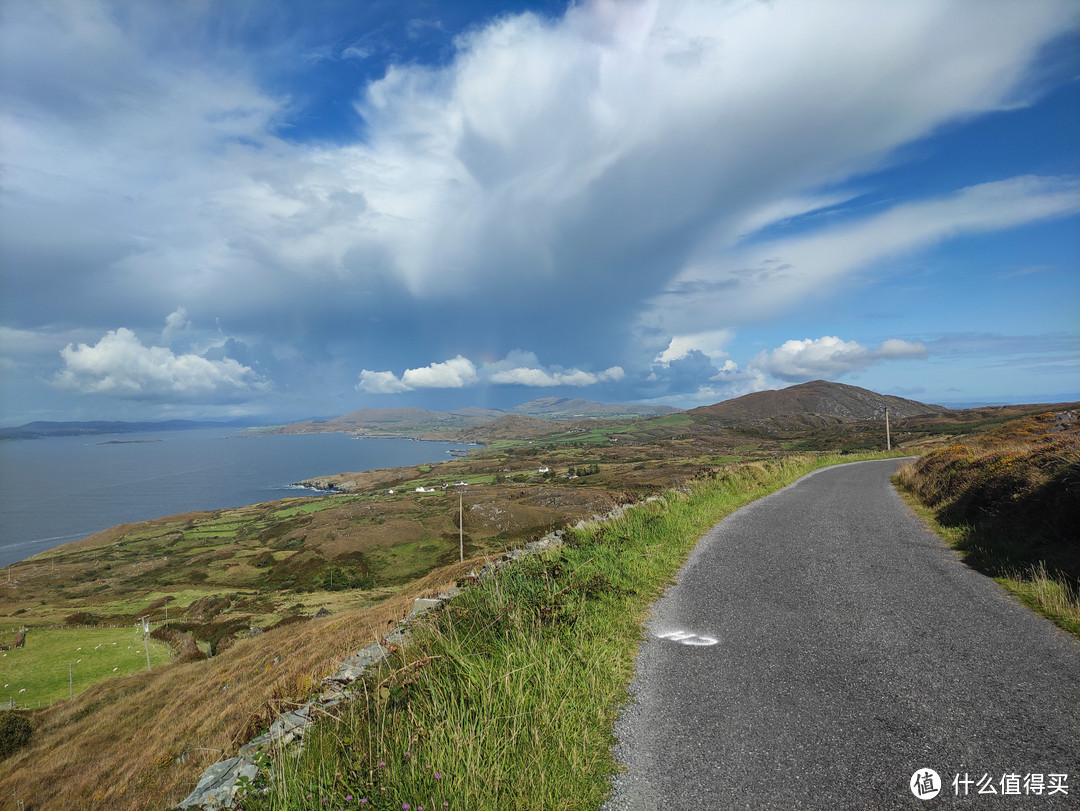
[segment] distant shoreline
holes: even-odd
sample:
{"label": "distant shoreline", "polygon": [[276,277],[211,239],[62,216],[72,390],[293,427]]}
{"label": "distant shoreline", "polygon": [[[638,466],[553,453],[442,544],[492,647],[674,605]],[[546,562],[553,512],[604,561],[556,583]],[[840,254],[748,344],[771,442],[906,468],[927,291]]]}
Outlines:
{"label": "distant shoreline", "polygon": [[[55,437],[50,442],[4,443],[4,457],[0,462],[11,476],[0,494],[0,567],[25,560],[47,550],[117,526],[182,513],[242,507],[299,495],[290,485],[300,480],[340,473],[438,463],[453,458],[432,442],[403,442],[402,438],[375,437],[386,442],[353,442],[351,434],[307,435],[292,440],[272,433],[257,443],[228,441],[240,433],[233,427],[155,436]],[[460,443],[444,442],[446,452],[468,450]]]}

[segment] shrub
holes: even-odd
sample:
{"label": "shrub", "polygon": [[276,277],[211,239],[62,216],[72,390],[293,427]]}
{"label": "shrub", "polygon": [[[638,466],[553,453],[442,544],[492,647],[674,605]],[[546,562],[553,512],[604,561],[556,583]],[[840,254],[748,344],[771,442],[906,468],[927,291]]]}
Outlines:
{"label": "shrub", "polygon": [[101,622],[101,617],[90,612],[75,612],[65,617],[65,624],[71,626],[77,625],[96,626]]}
{"label": "shrub", "polygon": [[170,645],[180,662],[204,660],[206,656],[198,646],[194,636],[172,628],[158,627],[151,632],[151,637],[165,642]]}
{"label": "shrub", "polygon": [[12,711],[0,713],[0,760],[6,759],[29,742],[33,729],[31,723],[27,718]]}

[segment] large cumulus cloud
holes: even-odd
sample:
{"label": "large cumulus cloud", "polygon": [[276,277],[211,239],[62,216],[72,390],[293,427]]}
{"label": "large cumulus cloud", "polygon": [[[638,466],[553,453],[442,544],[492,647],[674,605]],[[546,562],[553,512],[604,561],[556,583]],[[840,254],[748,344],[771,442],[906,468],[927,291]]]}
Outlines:
{"label": "large cumulus cloud", "polygon": [[921,358],[926,356],[927,351],[924,345],[899,339],[889,339],[875,349],[868,348],[855,341],[845,341],[835,336],[825,336],[819,339],[789,340],[770,352],[762,352],[751,361],[752,365],[780,379],[791,382],[802,382],[815,378],[836,379],[852,372],[863,370],[878,361],[908,358]]}
{"label": "large cumulus cloud", "polygon": [[[363,393],[466,387],[675,381],[708,357],[717,376],[727,362],[691,336],[710,335],[787,312],[806,297],[826,294],[881,259],[962,235],[1044,220],[1077,212],[1076,180],[1016,177],[880,204],[871,215],[845,211],[860,195],[853,180],[897,159],[897,151],[945,126],[1028,103],[1029,70],[1045,43],[1078,24],[1073,1],[896,3],[778,0],[769,4],[590,0],[553,19],[525,12],[471,26],[437,65],[391,63],[377,82],[356,86],[352,98],[363,125],[351,142],[305,141],[294,100],[271,82],[269,54],[242,40],[215,39],[195,8],[120,2],[8,3],[0,43],[5,216],[0,221],[7,299],[1,315],[15,329],[86,324],[108,334],[102,345],[66,349],[60,380],[79,391],[261,391],[249,366],[138,349],[117,325],[148,328],[147,313],[174,312],[167,337],[190,332],[188,324],[222,322],[230,332],[281,356],[300,354],[293,368],[335,369],[334,386]],[[95,373],[89,362],[106,351],[124,349],[165,369],[157,378]],[[471,358],[508,356],[516,347],[544,356],[539,363],[482,372]],[[830,210],[836,224],[786,237],[769,230],[812,213]],[[286,45],[277,46],[274,60],[302,59]]]}
{"label": "large cumulus cloud", "polygon": [[191,353],[177,355],[166,347],[144,345],[130,329],[120,328],[106,334],[94,345],[70,344],[61,351],[65,367],[56,375],[55,384],[60,387],[93,394],[104,394],[124,399],[170,401],[175,400],[211,402],[221,402],[267,390],[269,383],[253,370],[232,359],[211,360]]}

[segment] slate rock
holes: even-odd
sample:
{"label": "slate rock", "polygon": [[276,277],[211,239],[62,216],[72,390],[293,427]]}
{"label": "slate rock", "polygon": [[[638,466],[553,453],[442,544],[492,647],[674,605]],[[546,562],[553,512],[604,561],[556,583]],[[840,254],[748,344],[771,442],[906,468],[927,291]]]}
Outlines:
{"label": "slate rock", "polygon": [[242,776],[254,781],[258,771],[256,765],[245,758],[238,756],[215,763],[206,770],[193,792],[176,807],[183,809],[198,808],[207,811],[233,808],[235,795],[238,788],[238,781]]}

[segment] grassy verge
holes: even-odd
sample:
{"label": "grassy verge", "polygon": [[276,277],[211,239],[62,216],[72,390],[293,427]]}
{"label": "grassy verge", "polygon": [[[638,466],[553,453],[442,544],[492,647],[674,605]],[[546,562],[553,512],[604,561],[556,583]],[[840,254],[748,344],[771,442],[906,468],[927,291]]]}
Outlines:
{"label": "grassy verge", "polygon": [[244,809],[319,809],[332,808],[433,809],[596,808],[604,799],[617,766],[611,755],[612,727],[633,672],[633,661],[648,611],[706,529],[723,516],[816,468],[880,455],[861,457],[796,457],[729,468],[697,483],[693,488],[631,510],[621,518],[572,533],[562,548],[529,558],[472,587],[418,623],[411,644],[360,683],[361,697],[315,727],[298,755],[293,749],[275,753],[267,794],[246,797]]}
{"label": "grassy verge", "polygon": [[[1017,565],[1010,556],[1001,554],[1001,547],[1013,548],[1015,544],[1005,544],[997,534],[987,537],[971,524],[945,524],[938,520],[937,514],[904,486],[900,493],[909,505],[939,537],[963,556],[967,563],[992,578],[1030,609],[1049,619],[1066,631],[1080,639],[1080,592],[1069,578],[1057,571],[1048,569],[1045,560]],[[898,483],[903,482],[904,473],[898,476]]]}
{"label": "grassy verge", "polygon": [[1041,415],[1018,425],[1012,424],[1001,435],[989,434],[966,444],[955,444],[929,454],[900,470],[895,478],[914,508],[943,539],[963,555],[966,563],[996,580],[1025,604],[1080,638],[1080,539],[1076,529],[1080,524],[1080,431],[1047,432],[1050,415]]}

